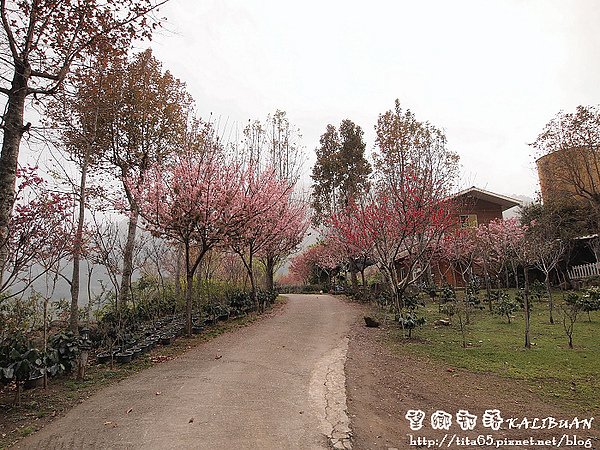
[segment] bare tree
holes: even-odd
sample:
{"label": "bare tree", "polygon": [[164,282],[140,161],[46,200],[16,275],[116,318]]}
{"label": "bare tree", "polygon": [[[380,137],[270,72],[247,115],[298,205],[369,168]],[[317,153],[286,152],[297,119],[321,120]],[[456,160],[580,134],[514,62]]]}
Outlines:
{"label": "bare tree", "polygon": [[544,203],[559,203],[563,205],[576,202],[592,210],[593,215],[592,220],[593,232],[597,231],[600,220],[600,108],[596,106],[578,106],[575,113],[560,112],[549,122],[531,145],[538,151],[539,158],[537,162]]}

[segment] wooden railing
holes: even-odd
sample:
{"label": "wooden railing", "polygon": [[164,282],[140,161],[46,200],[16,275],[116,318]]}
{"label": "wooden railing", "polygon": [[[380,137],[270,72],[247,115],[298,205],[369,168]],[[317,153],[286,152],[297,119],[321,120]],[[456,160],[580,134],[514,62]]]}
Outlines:
{"label": "wooden railing", "polygon": [[575,266],[571,267],[568,271],[570,279],[579,279],[591,277],[596,276],[600,276],[600,263],[592,263]]}

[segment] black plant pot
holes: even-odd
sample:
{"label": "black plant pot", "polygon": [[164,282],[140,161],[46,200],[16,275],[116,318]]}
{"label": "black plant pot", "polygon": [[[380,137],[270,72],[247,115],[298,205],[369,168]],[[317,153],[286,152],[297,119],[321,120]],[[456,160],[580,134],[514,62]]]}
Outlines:
{"label": "black plant pot", "polygon": [[217,321],[224,321],[228,320],[229,316],[228,314],[223,314],[219,316],[218,317]]}
{"label": "black plant pot", "polygon": [[204,329],[204,327],[200,325],[193,325],[192,328],[192,333],[195,334],[201,334]]}
{"label": "black plant pot", "polygon": [[204,321],[204,325],[206,326],[210,326],[214,324],[215,322],[215,320],[213,319],[205,319]]}
{"label": "black plant pot", "polygon": [[133,352],[129,350],[127,350],[116,354],[115,357],[116,362],[122,364],[131,362],[133,356]]}
{"label": "black plant pot", "polygon": [[134,347],[131,350],[133,354],[132,355],[132,359],[136,359],[137,358],[141,355],[142,351],[142,349],[138,346]]}
{"label": "black plant pot", "polygon": [[32,389],[38,387],[43,387],[44,376],[45,375],[42,374],[38,375],[32,376],[27,380],[26,380],[23,387],[26,389]]}
{"label": "black plant pot", "polygon": [[101,352],[103,353],[98,353],[96,356],[97,363],[100,364],[105,364],[110,362],[111,358],[111,353],[109,352]]}
{"label": "black plant pot", "polygon": [[164,335],[162,336],[160,341],[162,345],[169,345],[174,341],[175,337],[175,335],[171,335]]}

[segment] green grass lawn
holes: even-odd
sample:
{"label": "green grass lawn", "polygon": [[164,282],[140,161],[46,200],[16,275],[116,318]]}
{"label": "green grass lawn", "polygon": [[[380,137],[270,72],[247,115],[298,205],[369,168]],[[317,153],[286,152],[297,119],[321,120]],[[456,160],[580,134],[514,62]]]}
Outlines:
{"label": "green grass lawn", "polygon": [[[415,331],[413,341],[406,343],[401,348],[442,361],[450,367],[458,367],[477,372],[490,372],[501,376],[525,380],[530,384],[531,389],[543,395],[549,396],[570,407],[583,410],[600,409],[600,312],[593,312],[589,323],[587,313],[579,313],[573,336],[574,349],[569,349],[562,322],[562,313],[558,307],[554,312],[555,325],[550,325],[547,304],[542,302],[533,304],[530,332],[532,349],[524,349],[524,319],[522,311],[515,314],[511,324],[506,323],[506,318],[491,314],[487,309],[474,313],[466,332],[467,348],[463,348],[461,334],[455,318],[452,326],[434,326],[434,321],[448,317],[438,311],[438,304],[430,304],[419,310],[427,319],[427,324]],[[393,330],[391,340],[401,339],[401,330]]]}

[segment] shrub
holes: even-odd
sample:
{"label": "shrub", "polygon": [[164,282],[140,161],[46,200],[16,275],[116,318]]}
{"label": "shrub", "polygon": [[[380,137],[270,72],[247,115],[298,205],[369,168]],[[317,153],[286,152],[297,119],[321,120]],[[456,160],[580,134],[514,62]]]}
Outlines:
{"label": "shrub", "polygon": [[410,339],[412,336],[412,331],[419,326],[423,326],[426,322],[426,318],[417,316],[416,311],[408,311],[410,312],[402,313],[399,318],[398,321],[407,334],[407,337]]}
{"label": "shrub", "polygon": [[252,300],[249,292],[237,289],[226,293],[226,301],[230,308],[232,313],[236,314],[240,314],[247,311],[253,307]]}
{"label": "shrub", "polygon": [[588,313],[588,318],[591,320],[589,313],[591,312],[600,310],[600,287],[593,287],[586,290],[580,300],[581,304],[581,310]]}
{"label": "shrub", "polygon": [[541,282],[537,280],[535,280],[530,286],[530,292],[532,299],[537,301],[539,302],[543,300],[546,296],[547,295],[546,286]]}
{"label": "shrub", "polygon": [[442,303],[451,302],[455,300],[456,300],[456,293],[453,286],[449,284],[445,284],[442,288],[440,298]]}
{"label": "shrub", "polygon": [[397,318],[398,321],[409,339],[412,337],[412,332],[416,327],[424,325],[426,322],[425,318],[417,316],[417,310],[419,306],[424,306],[424,302],[420,298],[419,291],[414,292],[410,291],[404,294],[403,299],[403,310]]}
{"label": "shrub", "polygon": [[[522,287],[516,291],[515,296],[515,300],[518,304],[521,309],[524,309],[525,305],[525,291]],[[533,301],[528,302],[529,310],[530,312],[533,308]]]}
{"label": "shrub", "polygon": [[265,291],[259,290],[257,293],[257,297],[260,305],[273,305],[276,299],[279,294],[275,291]]}
{"label": "shrub", "polygon": [[498,315],[505,316],[509,324],[511,323],[511,315],[518,311],[520,309],[520,305],[516,299],[512,299],[508,293],[498,291],[498,297],[496,306],[495,311]]}
{"label": "shrub", "polygon": [[368,303],[372,299],[373,295],[371,290],[367,287],[362,286],[352,290],[348,295],[352,299],[360,303]]}
{"label": "shrub", "polygon": [[76,367],[79,353],[80,342],[80,338],[71,332],[63,332],[50,337],[48,341],[48,346],[56,351],[58,357],[58,361],[63,371],[69,373]]}
{"label": "shrub", "polygon": [[473,277],[468,283],[466,287],[465,294],[465,302],[467,303],[467,307],[471,308],[475,308],[482,309],[484,308],[481,303],[481,299],[479,298],[480,286],[480,282],[477,277]]}
{"label": "shrub", "polygon": [[5,338],[0,343],[0,381],[5,384],[12,381],[16,381],[17,387],[14,403],[20,405],[20,396],[22,383],[34,376],[42,374],[45,372],[43,356],[39,350],[32,345],[34,344],[19,331]]}

